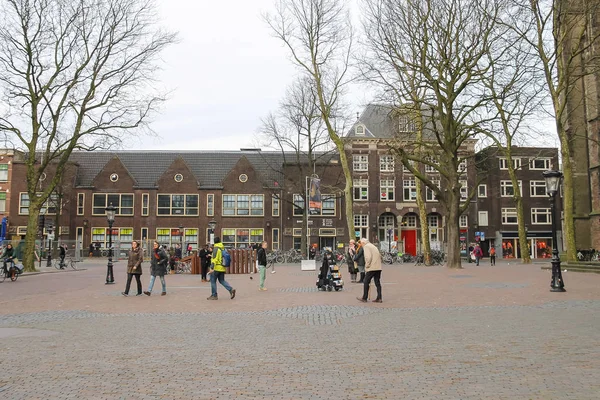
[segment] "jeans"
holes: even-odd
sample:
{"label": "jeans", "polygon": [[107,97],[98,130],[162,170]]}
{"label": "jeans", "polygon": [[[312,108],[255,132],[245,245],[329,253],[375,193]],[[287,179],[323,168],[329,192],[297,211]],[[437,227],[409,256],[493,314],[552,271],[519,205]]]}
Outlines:
{"label": "jeans", "polygon": [[127,294],[129,293],[131,283],[133,276],[135,276],[137,285],[137,294],[142,294],[142,286],[140,276],[140,274],[136,274],[128,273],[127,281],[125,291],[124,293]]}
{"label": "jeans", "polygon": [[[148,292],[152,292],[152,291],[156,276],[152,275],[150,281],[148,288]],[[165,293],[166,293],[166,284],[164,276],[159,276],[162,286],[162,292]]]}
{"label": "jeans", "polygon": [[232,287],[225,281],[225,272],[221,272],[215,271],[213,270],[212,274],[210,276],[211,286],[212,296],[218,297],[217,296],[217,287],[216,283],[218,279],[220,284],[224,286],[226,290],[230,292],[232,291]]}
{"label": "jeans", "polygon": [[476,266],[479,266],[480,257],[476,256],[475,258]]}
{"label": "jeans", "polygon": [[382,270],[376,271],[367,271],[364,280],[364,290],[363,299],[366,300],[368,299],[368,295],[370,283],[373,278],[374,278],[376,289],[377,287],[377,300],[382,300],[382,290],[380,280]]}
{"label": "jeans", "polygon": [[259,273],[260,277],[260,284],[259,286],[261,289],[264,288],[264,284],[266,277],[266,266],[259,265],[258,268]]}

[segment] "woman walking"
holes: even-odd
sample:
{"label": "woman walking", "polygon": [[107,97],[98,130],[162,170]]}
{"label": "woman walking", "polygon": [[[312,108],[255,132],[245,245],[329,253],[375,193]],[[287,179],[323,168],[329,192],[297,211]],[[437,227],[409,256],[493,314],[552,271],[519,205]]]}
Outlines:
{"label": "woman walking", "polygon": [[143,261],[143,254],[138,242],[133,240],[132,244],[132,248],[129,253],[127,271],[127,280],[126,287],[124,292],[122,292],[123,296],[128,296],[132,279],[135,275],[137,286],[137,292],[136,296],[142,295],[142,288],[141,279],[142,269],[141,265]]}
{"label": "woman walking", "polygon": [[350,240],[348,251],[346,255],[346,261],[348,265],[348,271],[351,277],[351,282],[354,283],[356,282],[357,274],[358,271],[355,265],[354,258],[354,257],[356,253],[355,241],[354,240]]}
{"label": "woman walking", "polygon": [[362,242],[359,242],[358,248],[357,248],[355,257],[354,257],[358,270],[360,274],[360,280],[356,283],[364,283],[365,273],[365,260],[364,249],[362,245]]}
{"label": "woman walking", "polygon": [[166,295],[166,285],[164,276],[167,272],[167,265],[169,258],[168,254],[160,247],[159,243],[155,241],[153,245],[153,248],[151,256],[151,277],[149,285],[148,290],[143,293],[150,297],[152,291],[156,276],[160,278],[162,286],[162,291],[161,295],[164,296]]}

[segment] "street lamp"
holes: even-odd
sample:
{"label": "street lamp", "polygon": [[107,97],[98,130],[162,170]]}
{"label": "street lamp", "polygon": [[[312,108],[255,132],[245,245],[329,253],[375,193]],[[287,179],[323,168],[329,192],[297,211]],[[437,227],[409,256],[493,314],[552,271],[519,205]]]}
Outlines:
{"label": "street lamp", "polygon": [[109,249],[108,256],[107,271],[106,284],[114,284],[113,264],[112,259],[112,229],[115,218],[116,208],[111,204],[105,209],[108,223],[109,227]]}
{"label": "street lamp", "polygon": [[557,219],[556,212],[556,195],[558,192],[561,180],[563,176],[562,172],[558,171],[546,171],[542,173],[545,179],[547,192],[550,198],[551,208],[552,230],[552,236],[553,246],[551,263],[552,265],[552,271],[551,292],[565,292],[561,271],[561,263],[558,251],[557,230],[556,223]]}
{"label": "street lamp", "polygon": [[209,229],[209,241],[212,246],[214,243],[214,230],[217,224],[217,223],[214,219],[210,221],[209,221],[208,225]]}

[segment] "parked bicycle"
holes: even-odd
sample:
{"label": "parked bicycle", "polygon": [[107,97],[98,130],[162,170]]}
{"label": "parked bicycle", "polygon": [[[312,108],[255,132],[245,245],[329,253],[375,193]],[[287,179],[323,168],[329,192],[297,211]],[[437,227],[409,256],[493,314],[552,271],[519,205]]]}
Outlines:
{"label": "parked bicycle", "polygon": [[175,261],[174,266],[174,270],[176,274],[185,273],[191,273],[191,262],[187,261],[183,261],[179,259]]}

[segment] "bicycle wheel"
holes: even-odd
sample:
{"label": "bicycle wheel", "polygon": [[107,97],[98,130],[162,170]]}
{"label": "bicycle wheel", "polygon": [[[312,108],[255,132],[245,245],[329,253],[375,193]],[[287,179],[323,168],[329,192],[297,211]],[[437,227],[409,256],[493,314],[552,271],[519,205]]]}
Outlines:
{"label": "bicycle wheel", "polygon": [[0,270],[0,283],[5,281],[4,280],[6,279],[7,275],[7,273],[3,267]]}
{"label": "bicycle wheel", "polygon": [[18,274],[15,267],[12,267],[10,271],[10,278],[13,282],[17,280],[18,276]]}
{"label": "bicycle wheel", "polygon": [[67,265],[73,269],[73,270],[77,270],[77,264],[73,259],[69,259],[67,263]]}
{"label": "bicycle wheel", "polygon": [[59,260],[55,259],[52,259],[51,261],[51,265],[56,269],[60,269],[60,264]]}

